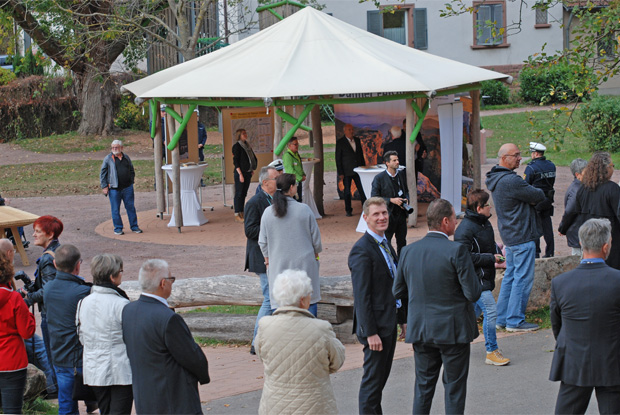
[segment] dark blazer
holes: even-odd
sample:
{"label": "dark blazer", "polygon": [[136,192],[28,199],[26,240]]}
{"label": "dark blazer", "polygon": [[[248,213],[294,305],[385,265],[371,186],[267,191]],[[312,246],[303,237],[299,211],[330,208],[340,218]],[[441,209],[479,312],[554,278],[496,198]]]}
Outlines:
{"label": "dark blazer", "polygon": [[403,248],[393,289],[394,297],[401,299],[408,299],[408,310],[406,343],[460,344],[469,343],[478,336],[478,332],[473,303],[479,299],[481,292],[481,285],[475,272],[469,251],[464,245],[451,241],[441,234],[432,232],[421,240]]}
{"label": "dark blazer", "polygon": [[[567,241],[567,245],[572,248],[580,248],[580,244],[578,234],[579,227],[583,224],[583,218],[578,216],[572,223],[569,227],[564,227],[562,221],[559,226],[559,229],[565,229],[565,233]],[[565,211],[569,204],[574,204],[574,200],[580,187],[582,186],[580,179],[575,178],[571,183],[568,188],[565,194],[564,205]]]}
{"label": "dark blazer", "polygon": [[[406,312],[398,310],[396,306],[396,300],[392,293],[393,278],[379,246],[374,238],[369,233],[365,233],[354,245],[348,257],[348,264],[351,274],[354,297],[354,309],[353,332],[360,337],[368,337],[378,333],[381,338],[391,335],[397,324],[406,322]],[[389,243],[388,246],[394,259],[397,260],[397,255]]]}
{"label": "dark blazer", "polygon": [[75,320],[78,302],[89,294],[93,284],[85,282],[82,278],[59,270],[53,280],[47,283],[43,294],[46,307],[51,353],[53,364],[60,367],[74,367],[75,363],[78,367],[82,367],[82,346],[78,339]]}
{"label": "dark blazer", "polygon": [[232,146],[233,160],[233,164],[235,169],[240,168],[243,173],[246,173],[252,171],[252,161],[244,149],[238,141]]}
{"label": "dark blazer", "polygon": [[266,268],[263,255],[258,244],[258,240],[260,229],[261,218],[264,211],[271,204],[269,195],[260,189],[245,205],[244,212],[244,222],[245,234],[247,239],[246,248],[246,253],[245,270],[257,273],[266,273]]}
{"label": "dark blazer", "polygon": [[399,182],[399,188],[403,190],[404,194],[400,197],[392,184],[391,175],[386,171],[380,173],[373,178],[371,196],[375,196],[382,197],[387,204],[389,213],[392,214],[394,208],[402,210],[402,208],[390,202],[390,198],[399,197],[409,200],[409,192],[405,170],[398,171],[396,176]]}
{"label": "dark blazer", "polygon": [[559,229],[560,234],[566,234],[571,225],[576,222],[585,223],[588,219],[595,218],[606,218],[610,220],[612,229],[612,242],[611,251],[606,263],[610,266],[616,269],[620,269],[620,243],[613,243],[613,241],[620,241],[620,186],[616,183],[611,181],[607,181],[592,191],[588,189],[583,185],[578,188],[575,198],[570,200],[565,210]]}
{"label": "dark blazer", "polygon": [[209,382],[208,363],[204,353],[194,341],[190,331],[182,318],[155,298],[141,295],[138,301],[132,302],[124,307],[122,314],[123,339],[126,345],[131,367],[136,413],[141,414],[201,414],[202,412],[197,382],[204,384]]}
{"label": "dark blazer", "polygon": [[354,137],[356,148],[355,153],[353,150],[346,137],[344,136],[337,140],[336,145],[335,156],[338,175],[353,176],[356,174],[353,169],[359,166],[365,166],[365,161],[362,147],[360,139],[358,137]]}
{"label": "dark blazer", "polygon": [[616,386],[620,384],[620,272],[603,263],[580,264],[576,269],[560,275],[552,280],[551,289],[550,314],[553,332],[556,339],[556,345],[550,373],[550,380],[583,387],[596,386]]}

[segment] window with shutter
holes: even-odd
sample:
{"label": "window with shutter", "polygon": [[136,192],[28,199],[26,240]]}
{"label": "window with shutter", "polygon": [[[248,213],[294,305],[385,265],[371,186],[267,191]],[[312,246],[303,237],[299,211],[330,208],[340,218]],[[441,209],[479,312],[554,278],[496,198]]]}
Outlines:
{"label": "window with shutter", "polygon": [[380,11],[376,10],[367,11],[367,31],[376,35],[381,36],[381,20]]}
{"label": "window with shutter", "polygon": [[474,44],[474,48],[480,47],[507,46],[504,30],[506,26],[505,9],[505,1],[487,1],[483,2],[474,2],[475,11],[474,14]]}
{"label": "window with shutter", "polygon": [[425,50],[428,48],[428,41],[427,18],[427,10],[424,8],[416,8],[413,10],[414,16],[414,47],[418,49]]}

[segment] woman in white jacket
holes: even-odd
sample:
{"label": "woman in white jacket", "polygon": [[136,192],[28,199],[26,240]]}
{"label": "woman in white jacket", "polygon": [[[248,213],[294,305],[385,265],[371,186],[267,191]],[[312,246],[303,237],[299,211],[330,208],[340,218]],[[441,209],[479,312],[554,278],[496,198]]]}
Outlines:
{"label": "woman in white jacket", "polygon": [[345,348],[337,338],[330,323],[316,318],[308,310],[313,289],[310,280],[305,271],[295,270],[286,270],[275,278],[273,294],[279,305],[273,315],[261,318],[255,344],[257,354],[263,363],[265,378],[259,409],[259,415],[291,414],[338,414],[337,406],[329,375],[340,369],[345,359]]}
{"label": "woman in white jacket", "polygon": [[84,383],[93,387],[101,414],[131,414],[133,402],[132,377],[130,365],[122,335],[122,310],[129,300],[125,292],[119,288],[122,279],[123,263],[119,255],[103,254],[92,259],[91,270],[94,285],[89,296],[83,299],[78,306],[76,320],[80,340],[84,347],[83,356],[83,375]]}

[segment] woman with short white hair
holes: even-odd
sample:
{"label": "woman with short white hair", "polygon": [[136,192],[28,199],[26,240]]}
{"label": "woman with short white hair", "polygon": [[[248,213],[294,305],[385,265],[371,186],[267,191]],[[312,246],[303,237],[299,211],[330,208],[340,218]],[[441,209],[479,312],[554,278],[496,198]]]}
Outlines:
{"label": "woman with short white hair", "polygon": [[344,363],[345,355],[345,348],[337,338],[330,323],[316,318],[308,311],[313,291],[311,281],[304,270],[286,270],[276,277],[272,291],[274,297],[280,305],[273,315],[263,317],[259,322],[259,328],[255,342],[256,351],[264,366],[265,381],[258,414],[306,413],[323,414],[334,414],[338,411],[329,375],[336,372]]}

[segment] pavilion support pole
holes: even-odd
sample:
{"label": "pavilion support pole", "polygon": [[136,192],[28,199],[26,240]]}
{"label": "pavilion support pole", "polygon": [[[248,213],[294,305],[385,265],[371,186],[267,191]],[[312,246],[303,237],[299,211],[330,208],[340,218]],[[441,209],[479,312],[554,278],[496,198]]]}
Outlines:
{"label": "pavilion support pole", "polygon": [[313,144],[314,157],[321,160],[315,164],[314,171],[314,197],[318,212],[321,216],[325,216],[323,200],[324,198],[324,164],[323,138],[321,122],[320,106],[317,105],[312,108],[311,115],[312,129],[311,133],[314,141]]}
{"label": "pavilion support pole", "polygon": [[[183,225],[180,184],[180,161],[179,146],[177,145],[171,150],[172,160],[172,176],[173,198],[173,206],[175,217],[175,225],[177,228],[179,233],[181,233],[181,228]],[[174,136],[179,126],[177,121],[168,113],[167,120],[167,124],[171,127],[169,132],[172,137]]]}
{"label": "pavilion support pole", "polygon": [[474,189],[480,189],[482,181],[481,163],[482,159],[482,152],[480,134],[480,90],[471,90],[470,94],[472,101],[472,119],[470,124],[473,150],[473,171]]}
{"label": "pavilion support pole", "polygon": [[164,173],[162,169],[163,150],[162,145],[163,128],[162,121],[159,111],[159,105],[157,101],[154,101],[152,113],[152,123],[155,127],[155,133],[153,138],[154,148],[154,170],[155,176],[156,198],[157,212],[159,212],[159,216],[163,221],[163,213],[165,210],[165,192]]}
{"label": "pavilion support pole", "polygon": [[[278,146],[282,138],[282,119],[278,114],[278,112],[279,108],[276,108],[276,113],[274,117],[274,141],[273,146],[274,150],[275,150]],[[275,158],[276,160],[277,156],[274,151],[274,160]]]}
{"label": "pavilion support pole", "polygon": [[[409,204],[413,209],[413,213],[408,216],[408,227],[415,227],[417,224],[418,209],[417,196],[417,179],[415,176],[415,141],[408,139],[406,141],[406,169],[407,183],[409,191]],[[406,114],[406,136],[410,137],[417,121],[415,112],[412,105],[412,99],[407,99],[406,102],[407,109]]]}

